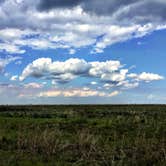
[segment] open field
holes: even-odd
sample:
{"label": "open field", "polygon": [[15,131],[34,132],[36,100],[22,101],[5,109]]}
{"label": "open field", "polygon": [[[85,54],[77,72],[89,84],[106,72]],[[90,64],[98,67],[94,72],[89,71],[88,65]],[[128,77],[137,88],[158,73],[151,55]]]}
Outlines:
{"label": "open field", "polygon": [[70,165],[75,166],[89,166],[129,165],[136,165],[140,166],[147,165],[151,166],[154,165],[162,166],[166,165],[166,105],[118,105],[114,106],[108,105],[89,105],[67,106],[0,106],[0,166],[66,166]]}

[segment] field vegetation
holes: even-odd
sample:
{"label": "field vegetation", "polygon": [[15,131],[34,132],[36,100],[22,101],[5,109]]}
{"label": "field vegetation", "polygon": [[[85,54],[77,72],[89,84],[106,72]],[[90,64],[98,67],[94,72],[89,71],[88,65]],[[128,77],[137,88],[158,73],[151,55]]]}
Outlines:
{"label": "field vegetation", "polygon": [[166,166],[166,105],[76,105],[78,106],[70,105],[49,106],[45,105],[37,106],[0,106],[0,166],[109,166],[113,165],[122,166],[120,165],[142,166],[146,165],[151,166]]}

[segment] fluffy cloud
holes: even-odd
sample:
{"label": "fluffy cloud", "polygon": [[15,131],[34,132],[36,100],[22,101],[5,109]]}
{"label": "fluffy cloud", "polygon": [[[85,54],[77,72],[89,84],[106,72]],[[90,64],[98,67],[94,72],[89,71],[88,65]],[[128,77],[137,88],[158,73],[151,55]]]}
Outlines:
{"label": "fluffy cloud", "polygon": [[126,75],[128,72],[128,70],[127,69],[123,69],[117,72],[111,73],[104,73],[101,75],[101,79],[105,81],[120,82],[125,80],[126,79]]}
{"label": "fluffy cloud", "polygon": [[87,74],[89,70],[90,66],[86,61],[79,59],[70,59],[64,62],[57,61],[53,62],[52,61],[50,58],[41,58],[34,61],[25,68],[20,78],[21,81],[30,76],[40,78],[50,79],[54,79],[60,82],[66,82],[71,80],[75,78],[75,76]]}
{"label": "fluffy cloud", "polygon": [[102,77],[102,74],[105,73],[109,73],[119,70],[119,68],[123,67],[122,66],[119,61],[113,61],[109,60],[111,61],[101,62],[93,62],[89,63],[91,64],[91,69],[90,67],[89,73],[91,76],[98,77]]}
{"label": "fluffy cloud", "polygon": [[11,54],[16,53],[22,54],[26,52],[26,47],[29,47],[33,49],[55,49],[59,48],[68,49],[70,54],[75,53],[76,48],[81,48],[87,46],[93,46],[92,53],[101,53],[107,46],[130,39],[144,36],[156,30],[162,29],[166,28],[165,12],[166,4],[164,0],[146,0],[142,1],[126,0],[106,0],[102,1],[96,0],[87,1],[83,0],[76,1],[56,0],[55,1],[51,0],[46,1],[44,0],[15,1],[11,0],[5,0],[0,5],[0,18],[1,22],[0,29],[0,51],[5,51]]}
{"label": "fluffy cloud", "polygon": [[[21,82],[22,81],[29,77],[32,77],[47,80],[51,80],[55,83],[65,83],[73,80],[79,77],[90,78],[95,80],[97,79],[99,83],[105,83],[103,87],[106,89],[111,89],[109,88],[115,87],[123,89],[129,89],[138,87],[140,81],[148,82],[158,80],[164,79],[164,77],[157,74],[144,72],[140,74],[133,73],[129,73],[129,69],[124,69],[122,64],[118,61],[108,60],[110,61],[100,62],[88,62],[82,59],[72,58],[62,62],[60,61],[52,61],[51,58],[39,58],[28,65],[25,68],[19,78]],[[93,82],[92,80],[91,85],[95,85],[97,84],[94,80]]]}
{"label": "fluffy cloud", "polygon": [[163,80],[164,78],[164,77],[157,74],[142,72],[144,73],[138,74],[132,73],[128,75],[129,78],[133,78],[138,81],[143,81],[148,82],[152,81]]}
{"label": "fluffy cloud", "polygon": [[66,82],[71,80],[79,76],[84,77],[91,77],[98,78],[104,81],[118,82],[124,80],[127,72],[129,71],[127,70],[121,69],[122,66],[119,61],[115,61],[97,62],[86,62],[85,60],[81,59],[72,58],[67,60],[63,62],[58,61],[52,62],[53,61],[49,58],[40,58],[36,60],[35,60],[24,69],[20,78],[21,81],[25,79],[30,76],[35,78],[52,79],[56,80],[59,82]]}

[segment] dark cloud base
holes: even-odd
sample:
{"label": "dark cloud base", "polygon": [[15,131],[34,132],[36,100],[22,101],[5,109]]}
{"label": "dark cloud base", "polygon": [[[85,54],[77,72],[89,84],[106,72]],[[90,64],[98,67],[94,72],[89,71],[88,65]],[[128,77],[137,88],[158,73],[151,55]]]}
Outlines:
{"label": "dark cloud base", "polygon": [[49,10],[53,8],[66,8],[73,7],[80,4],[80,3],[84,1],[85,0],[41,0],[38,7],[39,10]]}
{"label": "dark cloud base", "polygon": [[[150,22],[159,21],[166,21],[166,1],[158,0],[130,0],[40,0],[40,3],[39,3],[37,8],[42,11],[47,10],[49,10],[55,8],[70,8],[79,5],[83,8],[83,10],[89,13],[93,14],[102,15],[106,15],[110,16],[119,10],[120,11],[117,17],[117,20],[123,21],[123,20],[127,21],[131,20],[130,21],[138,23]],[[125,7],[127,7],[126,8],[125,12],[121,9]]]}

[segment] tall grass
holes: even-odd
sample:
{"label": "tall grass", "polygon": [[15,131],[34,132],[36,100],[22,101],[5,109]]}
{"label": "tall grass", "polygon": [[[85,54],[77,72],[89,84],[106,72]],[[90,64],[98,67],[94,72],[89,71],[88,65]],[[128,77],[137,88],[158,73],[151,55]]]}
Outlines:
{"label": "tall grass", "polygon": [[158,166],[166,165],[166,106],[133,106],[135,105],[117,106],[102,105],[98,106],[26,106],[0,107],[0,166],[11,166],[15,165],[25,166],[30,165],[34,166],[41,165],[45,166],[60,165],[101,165],[105,166],[114,165],[160,165]]}

